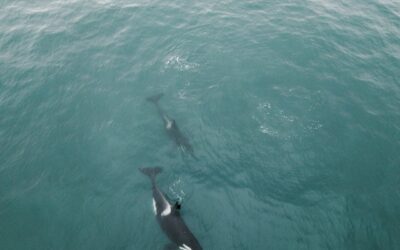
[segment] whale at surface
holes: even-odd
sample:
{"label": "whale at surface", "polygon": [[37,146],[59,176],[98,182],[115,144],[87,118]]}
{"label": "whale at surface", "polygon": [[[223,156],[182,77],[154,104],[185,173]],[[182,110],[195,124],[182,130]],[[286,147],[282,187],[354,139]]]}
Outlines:
{"label": "whale at surface", "polygon": [[158,187],[155,179],[157,174],[158,174],[163,170],[159,167],[154,167],[150,168],[140,168],[140,171],[149,177],[152,185],[153,207],[157,220],[160,226],[172,243],[165,246],[165,249],[196,250],[201,250],[202,248],[198,241],[189,229],[180,214],[180,206],[176,204],[172,206],[170,203],[162,192]]}
{"label": "whale at surface", "polygon": [[187,137],[183,135],[183,134],[180,130],[175,120],[168,116],[164,110],[160,107],[159,102],[159,101],[163,95],[162,93],[146,98],[146,100],[152,103],[156,106],[158,112],[164,123],[164,127],[168,135],[182,151],[188,152],[192,156],[197,159],[195,155],[194,154],[194,150]]}

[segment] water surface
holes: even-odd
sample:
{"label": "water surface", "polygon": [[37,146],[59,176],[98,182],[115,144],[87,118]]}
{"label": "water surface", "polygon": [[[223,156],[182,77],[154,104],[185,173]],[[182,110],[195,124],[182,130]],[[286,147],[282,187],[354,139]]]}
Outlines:
{"label": "water surface", "polygon": [[[162,249],[167,242],[152,213],[150,182],[136,169],[141,166],[162,166],[165,170],[158,178],[159,186],[173,199],[183,199],[183,217],[205,249],[400,249],[400,155],[400,5],[396,0],[302,1],[104,1],[21,1],[1,0],[0,7],[0,249]],[[154,107],[145,101],[145,97],[161,92],[165,94],[160,104],[178,123],[193,145],[198,161],[179,152],[165,132]]]}

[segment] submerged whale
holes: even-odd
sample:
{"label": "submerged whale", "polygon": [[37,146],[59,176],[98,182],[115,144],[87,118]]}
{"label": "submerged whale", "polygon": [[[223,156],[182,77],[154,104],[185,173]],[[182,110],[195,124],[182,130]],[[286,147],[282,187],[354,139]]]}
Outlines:
{"label": "submerged whale", "polygon": [[156,217],[159,224],[162,229],[171,241],[172,243],[166,245],[164,249],[197,250],[201,250],[202,248],[198,241],[188,228],[180,215],[179,210],[181,206],[176,203],[175,205],[171,205],[163,194],[157,186],[155,181],[156,175],[163,170],[159,167],[154,167],[152,168],[140,168],[140,171],[146,175],[150,178],[152,184],[153,206]]}
{"label": "submerged whale", "polygon": [[194,156],[194,151],[192,146],[189,141],[182,133],[177,125],[175,120],[168,116],[162,108],[160,107],[159,102],[160,98],[164,95],[161,93],[156,95],[146,98],[146,100],[152,103],[156,106],[158,112],[162,119],[163,120],[165,129],[168,135],[175,143],[178,147],[192,155],[193,157],[197,159],[195,155]]}

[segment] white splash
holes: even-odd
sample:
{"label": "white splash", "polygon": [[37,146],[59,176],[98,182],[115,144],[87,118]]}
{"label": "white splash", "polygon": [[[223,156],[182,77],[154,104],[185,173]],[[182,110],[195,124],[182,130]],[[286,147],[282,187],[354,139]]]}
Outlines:
{"label": "white splash", "polygon": [[261,111],[270,110],[272,106],[269,102],[262,102],[264,103],[259,103],[257,107],[257,110]]}
{"label": "white splash", "polygon": [[182,90],[179,90],[178,95],[179,99],[184,99],[182,100],[187,99],[187,94],[185,90],[184,89],[180,89]]}
{"label": "white splash", "polygon": [[260,127],[259,128],[261,133],[267,134],[271,136],[277,136],[278,134],[278,132],[273,130],[273,129],[270,128],[265,125],[260,125]]}
{"label": "white splash", "polygon": [[199,66],[197,63],[192,63],[187,61],[187,59],[180,57],[182,56],[174,55],[169,55],[165,61],[165,67],[168,68],[172,68],[181,71],[193,70]]}
{"label": "white splash", "polygon": [[186,194],[183,190],[184,182],[179,178],[173,182],[169,187],[169,191],[172,195],[172,197],[180,203],[183,201]]}

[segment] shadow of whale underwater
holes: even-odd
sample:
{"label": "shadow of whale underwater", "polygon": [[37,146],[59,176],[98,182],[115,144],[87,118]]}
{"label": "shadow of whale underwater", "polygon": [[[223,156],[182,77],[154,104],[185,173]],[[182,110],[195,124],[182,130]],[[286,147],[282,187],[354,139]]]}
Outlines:
{"label": "shadow of whale underwater", "polygon": [[156,106],[158,112],[164,123],[164,127],[168,135],[183,152],[186,152],[190,154],[193,158],[197,159],[197,157],[195,156],[193,148],[186,136],[184,136],[177,125],[176,121],[166,114],[166,112],[160,107],[159,102],[159,101],[163,95],[163,93],[162,93],[146,98],[146,100],[152,103]]}

